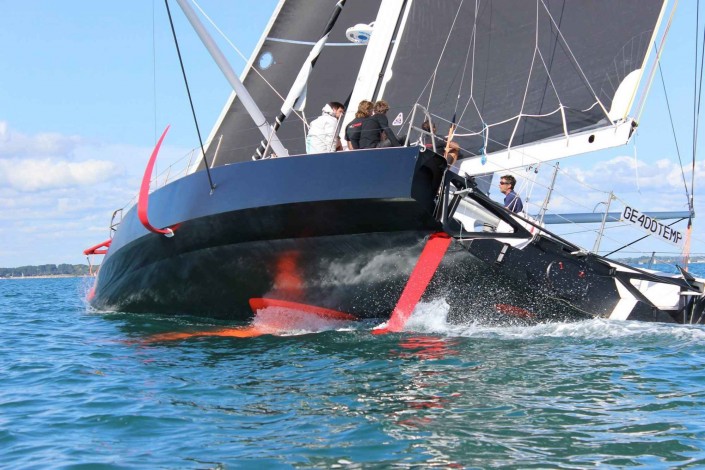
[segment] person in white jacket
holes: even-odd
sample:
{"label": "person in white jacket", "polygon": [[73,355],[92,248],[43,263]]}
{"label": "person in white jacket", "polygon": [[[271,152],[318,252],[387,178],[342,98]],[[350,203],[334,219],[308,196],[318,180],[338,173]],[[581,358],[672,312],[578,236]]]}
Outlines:
{"label": "person in white jacket", "polygon": [[338,121],[345,111],[344,106],[338,102],[330,102],[322,108],[322,115],[311,122],[306,140],[306,150],[308,154],[330,152],[342,150],[340,139],[336,134],[338,125]]}

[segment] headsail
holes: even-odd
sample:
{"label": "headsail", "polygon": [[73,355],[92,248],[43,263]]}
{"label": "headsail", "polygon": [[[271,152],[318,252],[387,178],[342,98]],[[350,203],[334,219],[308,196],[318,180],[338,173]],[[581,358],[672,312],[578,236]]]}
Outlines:
{"label": "headsail", "polygon": [[[280,113],[282,105],[300,70],[320,36],[339,0],[282,0],[272,18],[258,49],[254,51],[251,62],[243,74],[243,83],[266,117],[272,123]],[[348,3],[341,13],[309,79],[306,97],[306,112],[313,118],[318,116],[323,105],[330,101],[346,101],[352,90],[357,72],[365,50],[364,45],[350,43],[345,36],[346,29],[355,24],[373,22],[379,6],[379,0],[357,0]],[[250,160],[261,139],[261,135],[253,131],[252,121],[237,98],[233,93],[208,140],[215,143],[223,136],[215,166]],[[292,116],[283,123],[277,134],[291,156],[305,152],[305,127],[301,120]],[[212,161],[217,145],[209,145],[207,151],[208,161]]]}

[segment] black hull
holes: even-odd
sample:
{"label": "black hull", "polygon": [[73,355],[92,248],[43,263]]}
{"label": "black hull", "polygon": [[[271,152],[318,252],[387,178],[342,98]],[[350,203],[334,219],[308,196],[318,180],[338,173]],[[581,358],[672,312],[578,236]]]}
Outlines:
{"label": "black hull", "polygon": [[[110,299],[112,294],[120,302],[119,306],[108,303],[101,307],[132,312],[186,314],[233,320],[247,320],[253,316],[248,302],[253,298],[266,298],[294,302],[337,310],[363,318],[387,319],[398,301],[429,234],[417,231],[386,233],[372,233],[250,242],[210,247],[161,260],[130,271],[113,289],[104,289],[102,298]],[[442,299],[451,306],[451,319],[456,322],[479,321],[483,323],[529,321],[559,321],[591,318],[589,314],[516,282],[511,276],[490,270],[485,262],[468,253],[462,244],[454,241],[424,295],[424,300]],[[501,311],[503,306],[516,307],[513,311]],[[123,295],[124,286],[129,286],[129,296]]]}
{"label": "black hull", "polygon": [[[438,202],[446,161],[429,151],[412,148],[393,148],[242,163],[218,168],[212,172],[216,188],[211,194],[204,174],[198,173],[183,178],[149,195],[149,213],[152,226],[163,227],[178,225],[172,238],[145,230],[132,208],[121,223],[101,267],[90,302],[96,309],[148,313],[183,314],[244,321],[254,316],[249,301],[263,298],[304,304],[352,314],[359,318],[389,318],[430,235],[441,230],[453,235],[454,227],[445,205],[449,200],[447,190]],[[442,299],[450,305],[450,320],[457,322],[480,321],[484,323],[559,321],[609,316],[620,300],[614,269],[600,259],[571,255],[575,247],[542,236],[518,250],[490,234],[476,233],[469,239],[467,233],[452,242],[424,294],[423,300]],[[480,194],[472,196],[488,210],[516,227],[512,237],[528,240],[532,237],[503,211]],[[634,320],[672,321],[669,314],[655,310],[641,301],[632,313]]]}
{"label": "black hull", "polygon": [[172,238],[146,231],[132,208],[120,225],[99,273],[91,303],[95,308],[136,312],[178,313],[243,320],[252,316],[248,299],[262,297],[296,301],[352,313],[362,317],[388,317],[423,246],[424,237],[442,228],[433,216],[434,201],[446,163],[439,156],[412,147],[299,157],[245,163],[216,168],[212,173],[217,188],[211,195],[202,173],[187,176],[151,194],[149,212],[151,224],[162,227],[180,224]]}

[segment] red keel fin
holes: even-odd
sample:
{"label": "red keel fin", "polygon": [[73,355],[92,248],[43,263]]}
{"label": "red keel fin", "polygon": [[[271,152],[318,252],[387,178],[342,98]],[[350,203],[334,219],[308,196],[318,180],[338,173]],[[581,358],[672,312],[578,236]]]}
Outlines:
{"label": "red keel fin", "polygon": [[426,289],[451,243],[452,239],[449,235],[443,232],[439,232],[431,235],[424,248],[394,309],[390,318],[385,327],[373,329],[372,334],[383,334],[402,331],[405,325]]}
{"label": "red keel fin", "polygon": [[[210,337],[214,336],[225,337],[250,338],[268,334],[280,334],[287,331],[287,325],[269,324],[265,323],[259,324],[256,323],[248,326],[191,332],[169,332],[152,335],[143,342],[148,343],[183,340],[197,337]],[[249,302],[253,312],[269,307],[277,307],[290,309],[330,320],[358,321],[356,316],[338,311],[295,302],[264,298],[252,298]]]}
{"label": "red keel fin", "polygon": [[248,301],[253,312],[269,307],[277,307],[286,308],[328,319],[350,321],[355,321],[359,320],[356,316],[346,313],[330,309],[296,302],[280,300],[268,298],[252,298]]}

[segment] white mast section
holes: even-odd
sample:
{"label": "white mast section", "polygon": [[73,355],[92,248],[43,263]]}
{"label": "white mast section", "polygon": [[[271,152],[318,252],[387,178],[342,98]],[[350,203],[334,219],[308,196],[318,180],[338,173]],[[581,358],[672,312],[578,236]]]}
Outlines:
{"label": "white mast section", "polygon": [[203,43],[233,88],[239,99],[266,140],[269,140],[272,148],[278,156],[288,156],[288,152],[281,142],[278,137],[249,93],[235,73],[225,57],[202,24],[194,11],[187,2],[187,0],[176,0],[189,21]]}
{"label": "white mast section", "polygon": [[399,13],[404,15],[398,29],[396,38],[398,39],[394,42],[392,50],[390,54],[386,69],[383,71],[384,75],[381,82],[376,98],[377,100],[382,99],[387,84],[391,79],[393,75],[393,67],[396,55],[400,45],[399,39],[404,36],[403,35],[410,11],[412,6],[413,0],[408,0],[404,11]]}
{"label": "white mast section", "polygon": [[[356,110],[359,102],[363,100],[371,100],[376,86],[383,70],[385,60],[399,17],[403,12],[404,0],[382,0],[366,50],[351,96],[349,106],[350,110]],[[343,134],[346,126],[354,117],[355,112],[347,112],[341,128]],[[411,4],[411,0],[407,0],[407,4]],[[400,33],[404,26],[400,25]]]}

